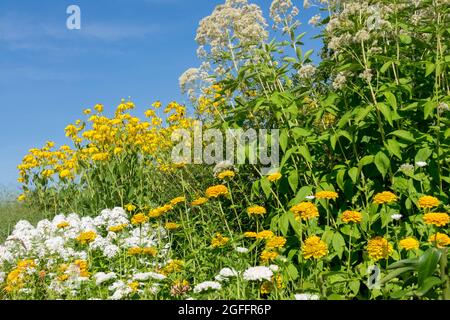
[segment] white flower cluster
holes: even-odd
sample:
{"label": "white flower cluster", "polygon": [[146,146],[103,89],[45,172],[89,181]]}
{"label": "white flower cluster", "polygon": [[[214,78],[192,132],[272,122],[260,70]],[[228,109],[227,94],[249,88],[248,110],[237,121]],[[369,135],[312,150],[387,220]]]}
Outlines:
{"label": "white flower cluster", "polygon": [[273,275],[273,271],[268,267],[264,266],[257,266],[255,267],[251,267],[246,270],[243,274],[243,278],[248,281],[259,281],[266,280],[270,281]]}
{"label": "white flower cluster", "polygon": [[293,5],[292,0],[273,0],[273,1],[270,7],[270,16],[274,22],[274,29],[278,28],[279,24],[283,24],[288,27],[295,23],[294,19],[299,13],[299,9]]}
{"label": "white flower cluster", "polygon": [[[35,227],[27,221],[19,221],[3,245],[0,245],[0,285],[7,279],[5,271],[16,265],[18,261],[31,259],[45,271],[45,276],[49,278],[48,290],[57,297],[69,294],[75,296],[85,282],[91,282],[98,286],[119,278],[124,278],[118,274],[123,274],[120,264],[113,263],[114,259],[123,260],[124,256],[128,255],[128,249],[136,247],[151,248],[158,248],[158,256],[154,258],[142,257],[136,257],[136,263],[144,269],[152,266],[159,267],[167,262],[167,254],[170,247],[166,230],[162,228],[153,229],[148,222],[139,227],[131,225],[127,213],[121,208],[103,210],[97,217],[81,217],[76,214],[58,215],[51,220],[41,220]],[[110,289],[115,292],[111,298],[115,299],[126,296],[129,292],[128,282],[133,281],[162,280],[166,276],[152,272],[142,273],[134,269],[130,274],[126,275],[127,280],[119,280]],[[93,255],[97,260],[102,259],[106,262],[104,266],[105,270],[100,270],[91,276],[89,266],[92,262]],[[87,233],[94,235],[91,239],[83,244],[80,240],[80,235]],[[113,232],[109,228],[123,226],[123,230],[119,232]],[[29,268],[28,272],[36,272],[36,268]],[[29,289],[20,287],[22,293]]]}
{"label": "white flower cluster", "polygon": [[[266,29],[267,24],[264,18],[260,7],[254,4],[249,4],[247,0],[226,0],[225,4],[217,6],[211,15],[201,20],[197,30],[196,41],[202,46],[209,46],[212,57],[221,59],[224,52],[230,53],[237,47],[244,47],[257,45],[268,37],[268,33]],[[201,53],[205,53],[203,48]]]}
{"label": "white flower cluster", "polygon": [[195,294],[196,293],[199,293],[211,290],[221,290],[222,286],[219,282],[211,281],[206,281],[196,285],[193,290]]}

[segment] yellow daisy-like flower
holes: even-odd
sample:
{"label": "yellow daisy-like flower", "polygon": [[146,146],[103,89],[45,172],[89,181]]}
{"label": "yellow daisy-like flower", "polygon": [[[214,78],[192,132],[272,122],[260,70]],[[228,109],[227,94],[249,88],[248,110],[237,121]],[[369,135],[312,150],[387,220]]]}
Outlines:
{"label": "yellow daisy-like flower", "polygon": [[428,213],[423,216],[423,219],[426,224],[433,225],[440,227],[444,226],[450,223],[450,216],[446,213],[436,213],[432,212],[434,213]]}
{"label": "yellow daisy-like flower", "polygon": [[59,229],[63,229],[70,226],[69,222],[65,221],[60,222],[58,225],[57,223],[57,228]]}
{"label": "yellow daisy-like flower", "polygon": [[157,253],[157,252],[156,248],[152,247],[146,247],[142,249],[142,253],[143,255],[147,255],[155,257]]}
{"label": "yellow daisy-like flower", "polygon": [[128,255],[138,255],[142,254],[142,248],[138,247],[131,247],[133,248],[129,248],[127,252],[128,252]]}
{"label": "yellow daisy-like flower", "polygon": [[326,255],[328,252],[328,248],[327,244],[323,241],[322,241],[320,237],[316,236],[312,236],[305,240],[305,241],[302,248],[302,254],[305,259],[309,259],[313,258],[315,259],[319,259]]}
{"label": "yellow daisy-like flower", "polygon": [[148,215],[151,218],[156,218],[160,217],[166,213],[173,209],[173,206],[170,204],[168,204],[150,211]]}
{"label": "yellow daisy-like flower", "polygon": [[176,230],[176,229],[180,228],[180,225],[176,223],[171,222],[167,222],[165,225],[165,229],[170,230]]}
{"label": "yellow daisy-like flower", "polygon": [[344,211],[342,215],[342,221],[345,223],[361,223],[362,221],[362,215],[360,212],[352,211]]}
{"label": "yellow daisy-like flower", "polygon": [[317,208],[313,203],[309,202],[301,202],[301,203],[294,206],[289,211],[293,212],[296,220],[299,221],[300,219],[307,220],[315,218],[319,216],[319,212]]}
{"label": "yellow daisy-like flower", "polygon": [[222,236],[220,233],[217,233],[213,239],[211,241],[211,246],[214,248],[224,247],[229,241],[229,238],[227,237]]}
{"label": "yellow daisy-like flower", "polygon": [[97,237],[97,236],[96,232],[92,231],[87,231],[79,234],[79,236],[75,239],[82,244],[87,244],[94,241]]}
{"label": "yellow daisy-like flower", "polygon": [[268,175],[268,179],[270,182],[274,182],[280,180],[282,178],[282,174],[278,172]]}
{"label": "yellow daisy-like flower", "polygon": [[414,238],[410,237],[404,239],[399,242],[400,247],[408,251],[411,250],[418,249],[420,245],[419,241]]}
{"label": "yellow daisy-like flower", "polygon": [[264,207],[260,206],[253,206],[248,208],[247,209],[247,213],[251,216],[261,216],[267,213],[267,211]]}
{"label": "yellow daisy-like flower", "polygon": [[136,206],[130,203],[130,204],[125,205],[125,207],[124,207],[127,211],[131,212],[135,210],[136,210]]}
{"label": "yellow daisy-like flower", "polygon": [[196,199],[193,201],[191,203],[192,206],[200,206],[208,202],[208,198],[203,197],[199,197],[201,198]]}
{"label": "yellow daisy-like flower", "polygon": [[138,288],[139,290],[140,283],[136,281],[134,282],[132,282],[128,284],[128,285],[132,292],[137,292]]}
{"label": "yellow daisy-like flower", "polygon": [[134,225],[140,225],[146,223],[149,219],[150,218],[142,213],[139,213],[135,215],[131,218],[131,223]]}
{"label": "yellow daisy-like flower", "polygon": [[261,263],[266,263],[270,262],[274,260],[278,257],[279,254],[275,251],[269,250],[263,250],[260,256]]}
{"label": "yellow daisy-like flower", "polygon": [[268,239],[267,239],[266,243],[266,247],[274,249],[275,248],[283,248],[287,241],[284,237],[279,236],[275,236]]}
{"label": "yellow daisy-like flower", "polygon": [[264,230],[256,234],[256,238],[259,239],[268,239],[273,237],[274,235],[274,233],[272,231],[268,230]]}
{"label": "yellow daisy-like flower", "polygon": [[178,203],[185,202],[186,200],[186,198],[184,197],[178,197],[176,198],[175,198],[170,201],[170,205],[174,206],[178,204]]}
{"label": "yellow daisy-like flower", "polygon": [[440,205],[440,201],[435,197],[431,196],[424,196],[418,199],[418,207],[424,209],[428,209],[436,207]]}
{"label": "yellow daisy-like flower", "polygon": [[109,227],[108,231],[112,232],[117,233],[121,231],[127,227],[129,225],[127,224],[122,224],[118,225]]}
{"label": "yellow daisy-like flower", "polygon": [[26,195],[24,194],[22,194],[18,196],[17,199],[18,202],[22,202],[26,200]]}
{"label": "yellow daisy-like flower", "polygon": [[373,200],[374,203],[379,204],[388,204],[394,202],[396,202],[398,198],[397,197],[396,195],[391,192],[387,191],[386,191],[376,194]]}
{"label": "yellow daisy-like flower", "polygon": [[336,192],[332,191],[320,191],[316,193],[315,197],[318,199],[324,199],[333,200],[338,198],[338,194]]}
{"label": "yellow daisy-like flower", "polygon": [[447,235],[439,232],[435,234],[431,236],[430,236],[428,241],[433,244],[435,244],[438,248],[442,248],[450,245],[450,237]]}
{"label": "yellow daisy-like flower", "polygon": [[255,232],[245,232],[244,235],[245,238],[255,238],[257,237],[257,233]]}
{"label": "yellow daisy-like flower", "polygon": [[217,175],[217,179],[218,178],[222,180],[228,178],[233,178],[235,176],[235,172],[231,170],[226,170],[221,172]]}
{"label": "yellow daisy-like flower", "polygon": [[368,241],[367,250],[370,258],[376,261],[383,259],[387,259],[392,253],[393,252],[393,248],[391,244],[385,239],[379,236]]}
{"label": "yellow daisy-like flower", "polygon": [[228,195],[228,188],[224,185],[217,185],[215,186],[210,187],[206,190],[206,194],[208,198],[217,198],[221,196],[225,196]]}

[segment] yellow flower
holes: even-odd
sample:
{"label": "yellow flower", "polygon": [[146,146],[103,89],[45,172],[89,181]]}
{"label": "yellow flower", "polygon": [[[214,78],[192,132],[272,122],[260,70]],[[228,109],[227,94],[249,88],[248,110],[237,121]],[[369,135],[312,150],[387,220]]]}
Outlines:
{"label": "yellow flower", "polygon": [[245,238],[255,238],[257,237],[257,233],[255,232],[245,232],[244,235]]}
{"label": "yellow flower", "polygon": [[235,172],[231,170],[227,170],[220,172],[217,176],[218,178],[222,180],[226,178],[233,178],[235,176]]}
{"label": "yellow flower", "polygon": [[80,277],[88,278],[90,275],[90,273],[88,271],[88,262],[85,260],[75,260],[74,264],[77,268],[78,267]]}
{"label": "yellow flower", "polygon": [[149,255],[155,257],[157,253],[157,252],[156,248],[151,247],[147,247],[142,249],[142,254],[145,255]]}
{"label": "yellow flower", "polygon": [[87,244],[94,241],[97,237],[97,236],[96,232],[92,231],[88,231],[80,233],[76,239],[76,240],[82,244]]}
{"label": "yellow flower", "polygon": [[305,241],[302,248],[302,254],[305,259],[309,259],[313,258],[315,259],[319,259],[326,255],[328,252],[328,247],[326,243],[319,238],[321,237],[316,236],[312,236],[305,240]]}
{"label": "yellow flower", "polygon": [[424,196],[418,199],[418,207],[424,209],[428,209],[439,206],[440,205],[440,201],[436,198],[432,196]]}
{"label": "yellow flower", "polygon": [[211,241],[211,246],[214,248],[222,247],[226,245],[229,241],[229,238],[227,237],[222,236],[220,233],[217,233],[213,239]]}
{"label": "yellow flower", "polygon": [[267,213],[267,211],[264,207],[260,206],[253,206],[248,208],[247,209],[247,213],[251,216],[256,216],[260,215],[261,216]]}
{"label": "yellow flower", "polygon": [[338,194],[336,192],[332,191],[320,191],[316,193],[315,197],[318,199],[324,199],[333,200],[337,198],[338,198]]}
{"label": "yellow flower", "polygon": [[128,254],[133,256],[134,255],[138,255],[142,254],[143,250],[142,248],[138,247],[133,247],[128,249]]}
{"label": "yellow flower", "polygon": [[172,273],[174,273],[182,271],[184,264],[184,262],[183,261],[174,259],[175,260],[170,260],[165,267],[161,270],[159,270],[161,274],[166,275],[166,276]]}
{"label": "yellow flower", "polygon": [[287,240],[283,237],[279,236],[274,236],[274,237],[267,239],[266,246],[268,248],[281,248],[285,245]]}
{"label": "yellow flower", "polygon": [[134,282],[132,282],[128,284],[129,288],[133,291],[131,292],[137,292],[138,289],[140,285],[140,283],[136,281]]}
{"label": "yellow flower", "polygon": [[280,180],[282,178],[282,174],[278,172],[268,175],[268,179],[270,182],[274,182]]}
{"label": "yellow flower", "polygon": [[146,223],[149,219],[149,217],[148,217],[142,213],[138,213],[132,217],[131,222],[133,225],[137,225]]}
{"label": "yellow flower", "polygon": [[397,196],[391,192],[387,191],[386,191],[376,194],[373,200],[374,203],[379,204],[387,204],[398,201],[397,200]]}
{"label": "yellow flower", "polygon": [[263,250],[260,256],[261,263],[266,263],[270,262],[274,260],[278,257],[279,254],[275,251],[269,250]]}
{"label": "yellow flower", "polygon": [[125,209],[130,212],[134,211],[135,209],[136,211],[136,206],[130,203],[126,205],[125,204]]}
{"label": "yellow flower", "polygon": [[90,109],[86,109],[82,112],[86,115],[88,115],[92,113],[92,110]]}
{"label": "yellow flower", "polygon": [[178,203],[185,202],[186,200],[186,198],[184,197],[177,197],[170,201],[170,204],[173,206],[177,205]]}
{"label": "yellow flower", "polygon": [[319,216],[319,212],[317,208],[313,203],[309,202],[301,202],[301,203],[294,206],[289,210],[294,213],[295,218],[298,222],[299,221],[301,217],[303,220],[307,220],[312,219]]}
{"label": "yellow flower", "polygon": [[24,194],[22,194],[17,197],[17,201],[22,202],[26,200],[26,195]]}
{"label": "yellow flower", "polygon": [[118,225],[109,227],[109,229],[107,229],[111,232],[117,233],[121,231],[129,225],[127,224],[122,224]]}
{"label": "yellow flower", "polygon": [[450,237],[447,235],[439,232],[435,234],[431,236],[430,236],[428,241],[433,244],[435,244],[438,248],[442,248],[450,245]]}
{"label": "yellow flower", "polygon": [[161,107],[161,102],[159,101],[157,101],[153,103],[152,106],[157,109]]}
{"label": "yellow flower", "polygon": [[119,147],[115,147],[113,153],[114,151],[114,155],[118,155],[122,153],[123,152],[123,148]]}
{"label": "yellow flower", "polygon": [[176,229],[180,228],[180,225],[176,223],[171,222],[167,222],[165,225],[165,229],[170,230],[176,230]]}
{"label": "yellow flower", "polygon": [[101,104],[96,104],[98,105],[95,105],[94,109],[99,113],[103,112],[104,108],[105,107]]}
{"label": "yellow flower", "polygon": [[428,213],[423,216],[423,219],[426,224],[434,225],[440,227],[447,225],[450,221],[450,216],[446,213]]}
{"label": "yellow flower", "polygon": [[62,223],[57,224],[57,228],[62,229],[66,228],[66,227],[70,226],[69,222],[65,221],[60,222]]}
{"label": "yellow flower", "polygon": [[226,186],[222,185],[218,185],[210,187],[206,190],[206,194],[208,198],[216,198],[220,196],[224,196],[228,195],[228,190]]}
{"label": "yellow flower", "polygon": [[202,197],[199,198],[191,202],[191,205],[194,206],[199,206],[204,204],[209,201],[207,200],[209,199]]}
{"label": "yellow flower", "polygon": [[274,233],[272,231],[268,230],[264,230],[256,234],[256,238],[259,239],[268,239],[273,237],[274,235]]}
{"label": "yellow flower", "polygon": [[360,212],[352,211],[344,211],[342,215],[342,221],[345,223],[350,223],[352,222],[357,223],[361,223],[362,221],[362,215]]}
{"label": "yellow flower", "polygon": [[67,169],[62,170],[59,174],[60,178],[67,178],[71,176],[71,171]]}
{"label": "yellow flower", "polygon": [[379,236],[368,241],[367,249],[369,256],[369,257],[375,261],[377,261],[381,259],[386,259],[392,254],[393,250],[393,248],[391,244],[385,239]]}
{"label": "yellow flower", "polygon": [[164,214],[173,209],[173,206],[169,204],[168,204],[150,211],[149,216],[151,218],[156,218],[160,217]]}
{"label": "yellow flower", "polygon": [[420,245],[419,241],[414,238],[410,237],[404,239],[399,242],[400,247],[408,251],[410,251],[408,250],[418,249]]}

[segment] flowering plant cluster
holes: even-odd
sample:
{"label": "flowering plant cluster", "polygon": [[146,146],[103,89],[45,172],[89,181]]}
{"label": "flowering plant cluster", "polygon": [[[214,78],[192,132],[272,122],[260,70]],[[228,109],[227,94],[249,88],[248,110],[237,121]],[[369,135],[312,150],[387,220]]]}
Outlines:
{"label": "flowering plant cluster", "polygon": [[[21,221],[0,250],[0,286],[2,298],[188,299],[450,299],[449,252],[450,122],[449,118],[450,4],[447,0],[305,1],[301,10],[290,0],[272,0],[270,12],[275,40],[269,42],[269,24],[260,8],[246,0],[227,0],[201,21],[197,34],[201,67],[190,69],[179,78],[181,89],[189,95],[193,117],[187,117],[188,106],[172,103],[167,106],[165,123],[156,115],[160,102],[146,112],[145,122],[129,114],[134,104],[122,101],[112,118],[105,116],[102,104],[84,111],[90,120],[77,122],[65,129],[73,144],[56,149],[51,141],[43,149],[32,149],[18,169],[25,193],[18,198],[27,206],[38,206],[49,214],[77,212],[81,215],[57,215],[52,221],[42,220],[36,227]],[[280,166],[263,176],[259,167],[249,164],[235,166],[227,160],[214,166],[170,163],[171,135],[177,127],[189,129],[196,118],[215,128],[280,129]],[[312,14],[309,23],[318,28],[323,44],[320,62],[315,64],[311,50],[303,52],[303,34],[297,16],[310,13],[310,7],[321,10]],[[371,270],[379,269],[379,279],[372,279]],[[88,215],[118,206],[93,217]]]}

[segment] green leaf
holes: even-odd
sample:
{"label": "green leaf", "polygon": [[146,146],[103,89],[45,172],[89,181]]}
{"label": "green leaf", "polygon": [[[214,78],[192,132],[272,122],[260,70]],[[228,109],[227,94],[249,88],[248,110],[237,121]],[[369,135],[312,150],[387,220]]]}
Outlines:
{"label": "green leaf", "polygon": [[271,194],[271,184],[269,180],[265,177],[261,179],[261,186],[265,194],[266,198],[269,198]]}
{"label": "green leaf", "polygon": [[392,64],[392,61],[387,61],[389,62],[384,63],[382,67],[380,69],[380,73],[383,74],[387,71],[388,67],[389,69]]}
{"label": "green leaf", "polygon": [[389,152],[393,155],[394,155],[399,159],[401,160],[402,158],[400,147],[399,143],[394,139],[389,139],[385,145],[385,146]]}
{"label": "green leaf", "polygon": [[397,108],[397,100],[394,94],[390,92],[389,92],[384,93],[384,94],[386,98],[389,103],[389,104],[395,111]]}
{"label": "green leaf", "polygon": [[279,139],[280,146],[283,152],[285,152],[288,144],[288,136],[287,131],[286,129],[282,129],[280,134]]}
{"label": "green leaf", "polygon": [[421,288],[424,284],[426,279],[432,275],[435,272],[441,256],[441,251],[435,248],[430,248],[419,258],[418,273],[418,284]]}
{"label": "green leaf", "polygon": [[355,167],[352,168],[348,170],[348,174],[354,184],[358,181],[358,175],[359,169]]}
{"label": "green leaf", "polygon": [[354,280],[349,283],[349,287],[352,291],[354,295],[357,295],[359,291],[360,287],[360,281],[358,280]]}
{"label": "green leaf", "polygon": [[414,267],[408,266],[410,267],[404,267],[396,269],[393,271],[388,273],[385,277],[381,279],[380,284],[384,284],[391,280],[392,279],[396,278],[402,274],[406,272],[409,272],[414,270]]}
{"label": "green leaf", "polygon": [[436,102],[432,101],[429,101],[424,104],[424,119],[426,119],[434,114],[434,111],[436,107]]}
{"label": "green leaf", "polygon": [[379,103],[377,104],[379,109],[385,118],[389,123],[392,127],[393,125],[393,123],[392,112],[387,104],[383,103]]}
{"label": "green leaf", "polygon": [[298,149],[298,151],[303,157],[307,162],[312,163],[312,159],[309,151],[307,147],[305,146],[300,146]]}
{"label": "green leaf", "polygon": [[294,170],[290,172],[288,179],[289,184],[293,192],[295,192],[297,191],[298,183],[298,174],[297,170]]}
{"label": "green leaf", "polygon": [[415,158],[415,162],[426,162],[431,155],[432,154],[432,150],[427,147],[426,148],[420,149],[417,154]]}
{"label": "green leaf", "polygon": [[434,64],[431,62],[426,62],[426,70],[425,77],[427,77],[432,73],[434,72],[435,68],[435,64]]}
{"label": "green leaf", "polygon": [[297,268],[292,264],[289,264],[287,268],[287,272],[289,276],[293,281],[297,280],[299,275],[298,272]]}
{"label": "green leaf", "polygon": [[336,181],[339,187],[343,192],[344,190],[344,179],[346,171],[344,170],[339,170],[337,173],[336,177]]}
{"label": "green leaf", "polygon": [[413,134],[405,130],[397,130],[392,132],[388,135],[393,135],[399,138],[408,142],[415,143],[416,141],[416,140],[413,135]]}
{"label": "green leaf", "polygon": [[418,296],[424,296],[428,291],[434,287],[434,286],[439,285],[443,282],[442,281],[440,278],[434,277],[429,277],[424,280],[422,285],[418,290],[416,293]]}
{"label": "green leaf", "polygon": [[383,178],[385,177],[391,165],[389,159],[384,152],[381,151],[377,153],[377,154],[375,157],[375,164],[379,172],[382,174]]}
{"label": "green leaf", "polygon": [[333,236],[332,243],[332,245],[334,249],[337,253],[340,259],[341,259],[346,245],[345,246],[345,241],[343,237],[339,232],[335,232]]}

